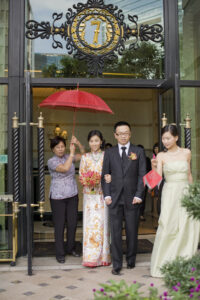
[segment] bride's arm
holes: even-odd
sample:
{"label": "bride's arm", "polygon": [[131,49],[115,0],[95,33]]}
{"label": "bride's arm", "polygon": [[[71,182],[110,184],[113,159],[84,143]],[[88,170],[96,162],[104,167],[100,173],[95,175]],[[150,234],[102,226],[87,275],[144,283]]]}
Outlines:
{"label": "bride's arm", "polygon": [[163,153],[162,152],[158,153],[158,154],[156,158],[157,162],[157,166],[156,170],[159,175],[162,176],[163,170]]}

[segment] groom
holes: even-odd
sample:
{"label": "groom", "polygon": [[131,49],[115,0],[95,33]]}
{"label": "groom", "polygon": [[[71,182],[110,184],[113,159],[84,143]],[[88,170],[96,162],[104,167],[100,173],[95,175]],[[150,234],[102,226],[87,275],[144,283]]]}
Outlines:
{"label": "groom", "polygon": [[[123,218],[125,219],[126,237],[127,249],[126,254],[127,268],[131,269],[135,267],[136,254],[137,250],[137,242],[138,226],[140,211],[140,204],[142,201],[142,195],[144,190],[143,181],[143,177],[146,172],[146,159],[143,149],[130,143],[131,133],[131,127],[127,122],[121,121],[114,125],[114,136],[118,143],[118,145],[106,150],[104,157],[102,176],[102,186],[106,204],[109,208],[109,212],[111,235],[111,243],[113,267],[112,274],[116,275],[120,275],[120,271],[122,267],[123,260],[122,239],[122,228]],[[106,183],[104,179],[104,174],[111,174],[111,183]]]}

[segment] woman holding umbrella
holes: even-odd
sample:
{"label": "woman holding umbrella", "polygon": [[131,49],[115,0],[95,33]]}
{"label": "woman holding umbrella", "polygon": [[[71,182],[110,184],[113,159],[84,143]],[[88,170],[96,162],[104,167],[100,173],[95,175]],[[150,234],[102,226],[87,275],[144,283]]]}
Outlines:
{"label": "woman holding umbrella", "polygon": [[[81,159],[81,155],[85,152],[84,148],[78,140],[73,136],[70,143],[70,153],[66,155],[66,141],[62,137],[58,136],[51,140],[50,147],[54,154],[52,158],[48,160],[48,167],[51,177],[50,195],[50,199],[55,229],[55,236],[56,258],[59,263],[65,263],[65,255],[66,253],[77,257],[81,255],[75,251],[75,236],[77,224],[78,208],[78,193],[77,184],[75,178],[75,169],[74,162]],[[64,245],[64,230],[66,220],[67,222],[67,246],[65,252]],[[75,154],[75,148],[77,144],[81,154]]]}

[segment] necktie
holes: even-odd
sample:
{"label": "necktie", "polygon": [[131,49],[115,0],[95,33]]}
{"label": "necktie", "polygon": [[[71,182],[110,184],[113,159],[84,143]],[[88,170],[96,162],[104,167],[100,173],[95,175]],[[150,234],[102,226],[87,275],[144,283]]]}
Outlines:
{"label": "necktie", "polygon": [[126,161],[127,158],[126,153],[126,147],[121,147],[122,151],[122,165],[123,171],[125,169]]}

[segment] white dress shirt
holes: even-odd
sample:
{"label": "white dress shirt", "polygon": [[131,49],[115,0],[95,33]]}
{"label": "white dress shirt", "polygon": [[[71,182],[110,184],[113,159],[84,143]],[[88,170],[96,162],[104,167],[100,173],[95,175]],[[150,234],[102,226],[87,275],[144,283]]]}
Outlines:
{"label": "white dress shirt", "polygon": [[126,147],[125,151],[127,156],[128,156],[129,146],[130,148],[130,143],[129,141],[126,145],[122,145],[118,143],[119,153],[122,158],[122,151],[123,153],[122,147]]}

